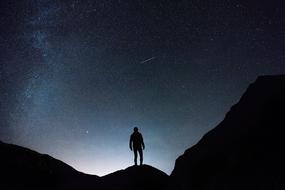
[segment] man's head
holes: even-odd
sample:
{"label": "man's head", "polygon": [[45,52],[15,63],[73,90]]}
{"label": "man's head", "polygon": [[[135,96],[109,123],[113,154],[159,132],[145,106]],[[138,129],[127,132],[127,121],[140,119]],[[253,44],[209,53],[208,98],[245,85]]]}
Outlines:
{"label": "man's head", "polygon": [[138,128],[136,127],[134,127],[134,132],[138,132]]}

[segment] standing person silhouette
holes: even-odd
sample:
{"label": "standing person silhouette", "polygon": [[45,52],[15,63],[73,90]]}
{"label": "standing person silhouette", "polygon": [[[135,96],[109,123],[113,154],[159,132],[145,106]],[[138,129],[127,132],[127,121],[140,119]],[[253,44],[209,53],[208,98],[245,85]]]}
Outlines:
{"label": "standing person silhouette", "polygon": [[130,150],[134,152],[134,162],[136,166],[137,164],[137,152],[139,152],[140,160],[140,165],[142,165],[143,161],[143,151],[145,148],[144,142],[143,141],[143,137],[141,133],[139,131],[138,133],[138,128],[136,127],[134,127],[134,131],[130,137],[129,145],[130,149]]}

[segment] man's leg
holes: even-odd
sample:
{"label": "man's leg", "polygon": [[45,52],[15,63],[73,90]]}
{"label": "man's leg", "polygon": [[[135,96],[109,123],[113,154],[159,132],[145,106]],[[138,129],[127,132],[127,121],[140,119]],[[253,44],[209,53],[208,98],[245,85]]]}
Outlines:
{"label": "man's leg", "polygon": [[144,164],[143,163],[143,153],[142,149],[137,150],[139,151],[140,161],[140,165]]}
{"label": "man's leg", "polygon": [[136,166],[137,164],[137,149],[132,150],[134,151],[134,162]]}

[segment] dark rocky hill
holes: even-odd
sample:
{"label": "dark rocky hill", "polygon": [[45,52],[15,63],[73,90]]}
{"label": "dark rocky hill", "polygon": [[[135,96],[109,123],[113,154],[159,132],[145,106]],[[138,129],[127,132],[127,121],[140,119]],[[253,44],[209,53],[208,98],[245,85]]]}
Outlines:
{"label": "dark rocky hill", "polygon": [[76,170],[64,163],[49,156],[15,145],[7,144],[0,142],[0,155],[1,179],[0,188],[5,190],[10,189],[66,189],[71,190],[75,189],[116,190],[170,189],[195,190],[269,190],[285,190],[284,164],[285,142],[284,138],[285,126],[285,76],[264,76],[258,78],[247,90],[238,103],[232,107],[230,111],[226,114],[225,119],[215,128],[209,132],[194,146],[185,151],[185,153],[176,160],[175,167],[170,177],[161,171],[148,165],[138,166],[133,166],[102,177],[87,175]]}
{"label": "dark rocky hill", "polygon": [[168,187],[169,177],[168,175],[167,175],[163,172],[153,167],[147,165],[143,165],[141,166],[132,166],[124,170],[121,170],[107,175],[102,177],[102,189],[111,190],[145,190],[149,189],[162,190],[166,189]]}
{"label": "dark rocky hill", "polygon": [[15,145],[0,142],[0,154],[1,178],[0,189],[77,189],[80,187],[87,187],[91,184],[96,185],[100,177],[96,176],[87,175],[77,171],[68,165],[58,160],[53,158],[48,155],[38,153],[29,149]]}
{"label": "dark rocky hill", "polygon": [[38,153],[29,149],[15,145],[0,142],[0,155],[1,178],[0,189],[6,190],[31,189],[50,189],[71,190],[79,189],[112,190],[110,189],[123,190],[164,189],[167,187],[169,176],[157,169],[148,165],[138,166],[133,166],[126,169],[115,172],[102,177],[92,175],[88,175],[77,171],[68,165],[59,160],[53,158],[47,155]]}
{"label": "dark rocky hill", "polygon": [[284,165],[285,141],[285,76],[262,76],[257,79],[247,90],[238,103],[232,107],[226,115],[225,119],[215,128],[206,134],[196,145],[185,151],[185,153],[176,160],[175,167],[171,175],[172,180],[182,189],[201,190],[220,190],[229,189],[233,190],[248,189],[277,189],[285,189]]}

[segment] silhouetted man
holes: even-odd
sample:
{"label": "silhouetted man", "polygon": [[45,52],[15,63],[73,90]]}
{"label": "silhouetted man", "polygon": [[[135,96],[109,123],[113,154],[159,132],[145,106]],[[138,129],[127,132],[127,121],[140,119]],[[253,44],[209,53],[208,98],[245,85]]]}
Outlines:
{"label": "silhouetted man", "polygon": [[136,166],[137,164],[137,152],[139,152],[140,160],[140,165],[142,165],[143,161],[143,151],[141,150],[144,150],[145,146],[143,141],[143,137],[141,133],[138,132],[138,128],[136,127],[135,126],[134,131],[130,137],[129,146],[132,151],[133,149],[134,155],[134,162]]}

